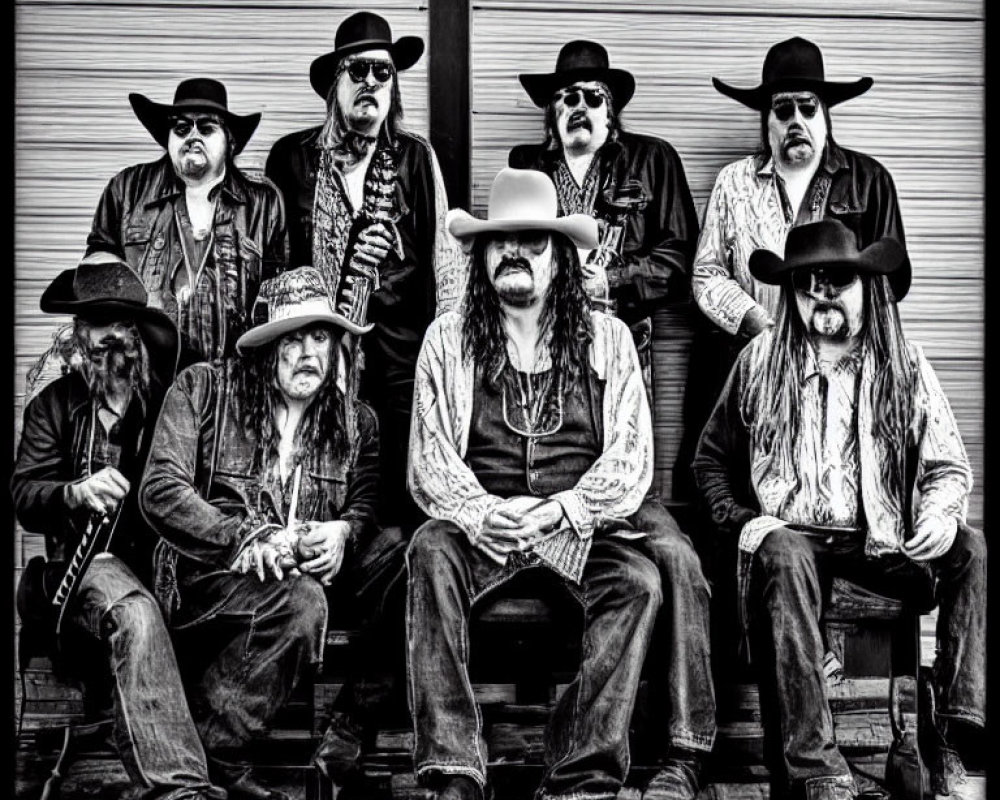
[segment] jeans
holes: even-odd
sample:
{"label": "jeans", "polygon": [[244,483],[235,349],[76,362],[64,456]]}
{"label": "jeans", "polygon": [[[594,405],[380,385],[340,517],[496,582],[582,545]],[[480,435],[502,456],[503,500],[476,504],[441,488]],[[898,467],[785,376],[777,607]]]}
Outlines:
{"label": "jeans", "polygon": [[936,581],[934,599],[929,598],[927,570],[901,555],[866,558],[861,537],[823,537],[781,528],[769,533],[753,557],[750,582],[750,633],[753,658],[761,675],[761,706],[765,729],[765,749],[772,774],[789,788],[831,778],[850,779],[850,769],[836,745],[822,662],[824,651],[821,624],[823,605],[833,575],[838,575],[878,593],[910,602],[919,610],[928,610],[935,598],[939,606],[937,636],[938,650],[934,671],[939,715],[963,720],[982,726],[985,722],[985,540],[982,533],[961,524],[951,550],[928,565]]}
{"label": "jeans", "polygon": [[192,715],[210,760],[222,778],[236,779],[241,750],[255,737],[265,732],[276,713],[286,702],[298,680],[321,662],[326,631],[327,605],[323,586],[311,576],[305,575],[260,581],[255,574],[241,574],[223,570],[202,572],[183,559],[178,565],[178,584],[181,603],[172,620],[191,701]]}
{"label": "jeans", "polygon": [[[679,532],[651,527],[670,517],[661,506],[635,516],[636,525],[646,525],[649,541],[632,542],[608,536],[595,539],[580,585],[571,584],[552,572],[552,580],[561,582],[584,610],[584,626],[579,673],[558,701],[547,730],[545,748],[546,767],[539,798],[614,798],[629,772],[628,731],[643,663],[660,607],[665,603],[659,569],[675,569],[682,584],[695,569],[707,608],[707,587],[689,543]],[[469,644],[468,623],[473,604],[525,568],[544,568],[530,556],[514,555],[501,567],[484,555],[452,523],[432,520],[418,530],[406,555],[409,574],[407,625],[410,705],[415,727],[414,763],[418,776],[436,773],[467,775],[485,786],[486,756],[481,719],[468,674]],[[714,702],[706,710],[702,695],[688,681],[702,681],[709,695],[707,617],[704,624],[704,653],[680,657],[668,679],[674,686],[674,717],[667,725],[676,742],[709,748],[714,734]],[[682,610],[688,592],[669,590],[670,620],[694,616],[693,610]],[[671,625],[678,632],[686,626]]]}
{"label": "jeans", "polygon": [[124,563],[112,554],[97,555],[81,579],[78,595],[66,616],[74,636],[92,637],[100,641],[107,653],[113,687],[115,742],[124,767],[142,799],[177,800],[202,797],[225,798],[225,792],[210,784],[204,750],[189,711],[171,641],[156,601]]}

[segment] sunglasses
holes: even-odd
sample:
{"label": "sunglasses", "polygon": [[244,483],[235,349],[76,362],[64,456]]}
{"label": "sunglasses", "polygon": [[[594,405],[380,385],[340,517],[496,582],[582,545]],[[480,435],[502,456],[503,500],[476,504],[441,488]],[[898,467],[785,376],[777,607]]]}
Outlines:
{"label": "sunglasses", "polygon": [[378,83],[387,83],[395,73],[393,65],[389,62],[381,60],[359,59],[348,63],[346,70],[352,81],[356,83],[364,83],[370,73]]}
{"label": "sunglasses", "polygon": [[810,269],[797,269],[792,274],[792,284],[798,290],[807,292],[811,290],[813,285],[813,276],[815,275],[818,283],[825,284],[837,289],[842,289],[852,284],[859,274],[855,268],[847,266],[832,266]]}
{"label": "sunglasses", "polygon": [[221,130],[222,124],[220,120],[210,117],[205,117],[196,119],[192,119],[184,117],[171,118],[171,131],[180,138],[186,138],[195,128],[204,136],[209,136]]}
{"label": "sunglasses", "polygon": [[777,120],[781,122],[786,122],[794,117],[796,106],[804,119],[812,119],[818,111],[818,101],[813,98],[784,98],[774,102],[771,107]]}
{"label": "sunglasses", "polygon": [[555,100],[562,100],[566,106],[571,108],[575,107],[580,103],[581,97],[588,107],[596,109],[601,106],[605,100],[604,94],[598,90],[590,89],[573,89],[566,91],[561,91],[555,95]]}

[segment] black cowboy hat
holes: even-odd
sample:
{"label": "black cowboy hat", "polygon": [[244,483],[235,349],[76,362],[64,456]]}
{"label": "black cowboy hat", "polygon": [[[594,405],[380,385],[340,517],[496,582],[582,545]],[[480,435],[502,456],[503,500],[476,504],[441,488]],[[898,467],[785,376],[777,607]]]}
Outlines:
{"label": "black cowboy hat", "polygon": [[194,78],[180,82],[175,92],[173,104],[157,103],[138,93],[129,93],[129,100],[138,119],[162,147],[166,147],[171,127],[170,118],[181,112],[198,110],[217,113],[225,122],[234,140],[234,156],[242,151],[260,122],[261,114],[238,115],[228,110],[227,91],[221,82],[207,78]]}
{"label": "black cowboy hat", "polygon": [[63,270],[44,291],[40,300],[40,309],[46,313],[75,315],[92,321],[134,321],[150,355],[150,369],[159,385],[169,387],[177,366],[179,355],[179,336],[173,320],[163,311],[148,306],[148,295],[140,278],[129,265],[112,254],[99,252],[84,259],[76,269]]}
{"label": "black cowboy hat", "polygon": [[871,275],[887,275],[896,301],[901,301],[908,292],[911,281],[911,265],[905,249],[895,238],[884,237],[859,251],[855,234],[839,220],[825,219],[791,228],[787,238],[784,259],[768,249],[756,249],[749,258],[749,270],[756,279],[766,284],[779,285],[793,270],[837,266],[846,266]]}
{"label": "black cowboy hat", "polygon": [[771,47],[764,60],[761,84],[755,88],[743,89],[731,86],[713,76],[712,83],[718,91],[753,109],[760,111],[769,110],[773,93],[784,91],[811,91],[830,107],[865,93],[873,84],[873,79],[868,76],[852,82],[834,82],[825,80],[822,53],[817,45],[801,37],[793,37]]}
{"label": "black cowboy hat", "polygon": [[631,100],[635,89],[635,79],[628,71],[610,68],[607,50],[600,43],[584,40],[574,40],[564,45],[558,55],[554,73],[519,74],[518,78],[535,105],[543,108],[548,105],[556,91],[578,81],[599,81],[605,83],[611,92],[613,106],[617,114]]}
{"label": "black cowboy hat", "polygon": [[349,16],[339,24],[335,37],[335,49],[315,59],[310,66],[310,82],[314,89],[325,101],[336,75],[337,65],[342,58],[352,53],[373,49],[386,49],[390,54],[396,71],[400,72],[412,67],[424,52],[424,40],[415,36],[404,36],[393,43],[389,24],[380,15],[363,11]]}

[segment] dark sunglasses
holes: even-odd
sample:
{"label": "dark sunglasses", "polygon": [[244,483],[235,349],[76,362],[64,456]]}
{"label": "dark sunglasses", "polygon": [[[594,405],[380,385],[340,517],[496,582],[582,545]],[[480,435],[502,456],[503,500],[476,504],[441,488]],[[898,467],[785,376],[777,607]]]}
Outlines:
{"label": "dark sunglasses", "polygon": [[842,289],[852,284],[859,274],[855,268],[847,266],[830,266],[811,269],[805,268],[796,269],[792,274],[792,283],[795,288],[802,291],[810,291],[812,287],[812,276],[815,275],[819,283],[828,285],[836,289]]}
{"label": "dark sunglasses", "polygon": [[172,132],[179,137],[184,138],[188,136],[195,128],[204,136],[209,136],[217,132],[221,129],[222,125],[221,121],[215,118],[207,117],[201,118],[194,120],[184,117],[176,117],[170,119]]}
{"label": "dark sunglasses", "polygon": [[574,89],[572,90],[559,92],[556,96],[557,100],[562,100],[566,106],[571,108],[576,107],[580,102],[581,96],[588,107],[596,109],[604,103],[605,98],[603,93],[599,91],[591,89]]}
{"label": "dark sunglasses", "polygon": [[367,78],[371,73],[378,83],[387,83],[395,73],[393,65],[388,62],[380,60],[360,59],[348,64],[346,69],[352,81],[356,83],[363,83]]}
{"label": "dark sunglasses", "polygon": [[794,99],[790,98],[786,98],[775,101],[772,105],[772,109],[778,121],[787,122],[794,116],[796,106],[804,119],[812,119],[815,115],[818,109],[818,103],[815,99],[809,98]]}

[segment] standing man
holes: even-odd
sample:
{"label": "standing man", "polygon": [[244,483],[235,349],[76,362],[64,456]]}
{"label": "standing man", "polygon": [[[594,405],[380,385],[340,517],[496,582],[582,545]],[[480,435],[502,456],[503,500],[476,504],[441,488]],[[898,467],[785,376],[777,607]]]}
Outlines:
{"label": "standing man", "polygon": [[982,741],[985,722],[985,539],[965,523],[972,475],[951,408],[923,351],[903,336],[897,306],[911,284],[905,253],[897,240],[887,237],[859,250],[854,232],[835,219],[794,227],[784,248],[785,258],[765,249],[753,252],[748,263],[754,279],[784,294],[775,327],[765,331],[742,351],[700,440],[694,466],[698,486],[730,548],[738,549],[740,606],[761,680],[761,705],[773,795],[802,791],[810,800],[848,800],[856,791],[847,763],[836,746],[823,666],[822,613],[835,574],[884,594],[902,598],[921,611],[939,605],[935,683],[938,747],[930,759],[935,793],[946,796],[962,782],[963,762]]}
{"label": "standing man", "polygon": [[[740,89],[713,78],[715,89],[760,113],[761,142],[759,152],[726,165],[718,175],[706,209],[694,262],[692,284],[695,300],[711,324],[715,345],[711,360],[698,363],[715,364],[707,406],[714,402],[738,351],[757,334],[775,324],[782,294],[778,288],[756,281],[748,269],[749,256],[759,247],[781,253],[791,227],[831,216],[847,225],[862,248],[888,235],[905,247],[904,231],[893,180],[887,170],[872,157],[839,146],[833,138],[830,108],[867,92],[874,82],[868,77],[851,82],[826,81],[821,50],[810,41],[797,37],[773,45],[765,58],[759,87]],[[900,268],[909,271],[908,259]]]}
{"label": "standing man", "polygon": [[97,255],[86,258],[76,269],[62,272],[43,293],[40,305],[43,312],[74,315],[72,327],[79,357],[65,374],[46,385],[28,404],[10,487],[18,520],[27,530],[44,534],[48,564],[34,558],[25,569],[18,591],[18,610],[23,624],[21,644],[50,624],[55,586],[69,572],[79,580],[64,598],[57,659],[90,687],[111,685],[117,750],[138,797],[176,800],[226,797],[210,782],[203,747],[190,715],[170,637],[154,597],[149,590],[153,535],[140,516],[136,496],[160,400],[171,382],[178,358],[178,335],[168,315],[149,306],[143,284],[129,266],[113,256]]}
{"label": "standing man", "polygon": [[510,150],[509,166],[544,171],[556,186],[560,215],[583,213],[598,219],[599,237],[598,247],[580,251],[587,291],[597,308],[614,312],[632,328],[647,390],[652,401],[651,315],[661,303],[689,300],[690,267],[697,235],[697,217],[680,158],[672,146],[659,138],[623,131],[619,116],[634,94],[635,80],[628,71],[610,68],[606,48],[595,42],[579,40],[566,43],[560,50],[553,73],[519,75],[519,80],[536,106],[545,109],[545,142],[519,145]]}
{"label": "standing man", "polygon": [[[409,534],[423,518],[406,492],[405,474],[414,371],[422,335],[435,314],[457,301],[460,286],[443,228],[448,201],[436,157],[427,141],[399,128],[403,112],[397,74],[415,65],[425,46],[419,37],[405,36],[393,43],[389,24],[377,14],[361,11],[343,20],[337,30],[334,50],[315,59],[309,72],[312,86],[326,104],[327,116],[323,125],[280,138],[267,159],[266,172],[282,192],[288,209],[292,262],[312,265],[333,286],[339,285],[342,274],[351,288],[342,311],[360,326],[372,327],[364,337],[360,395],[372,403],[379,421],[382,445],[381,462],[383,497],[378,509],[384,524],[402,526]],[[357,361],[358,341],[347,343]]]}
{"label": "standing man", "polygon": [[262,282],[287,266],[287,242],[281,197],[269,181],[251,178],[236,166],[234,159],[242,151],[260,121],[260,114],[238,115],[229,110],[225,85],[209,78],[194,78],[179,83],[172,104],[159,104],[135,92],[128,96],[137,118],[166,152],[159,160],[126,168],[109,182],[99,202],[87,243],[87,252],[108,251],[123,259],[140,275],[154,307],[163,309],[177,324],[181,338],[181,367],[198,360],[210,361],[231,355],[236,340],[249,326],[249,310]]}
{"label": "standing man", "polygon": [[157,595],[171,622],[182,660],[191,676],[192,711],[215,775],[234,797],[275,797],[254,780],[242,751],[252,738],[265,730],[300,678],[322,659],[327,616],[324,586],[335,580],[354,588],[372,582],[357,566],[369,548],[377,546],[374,506],[377,494],[377,427],[372,410],[352,398],[334,367],[340,332],[358,329],[336,310],[337,301],[318,271],[308,267],[286,271],[265,283],[252,312],[255,325],[236,342],[239,355],[217,364],[196,364],[182,372],[165,398],[140,492],[143,512],[161,537],[156,560]]}
{"label": "standing man", "polygon": [[456,211],[448,230],[472,245],[472,268],[462,309],[440,316],[427,331],[418,364],[408,476],[413,496],[431,519],[418,530],[408,549],[409,590],[407,618],[411,708],[415,727],[415,767],[420,780],[440,788],[442,800],[483,800],[486,783],[486,755],[481,745],[480,719],[468,674],[467,628],[472,607],[485,593],[527,569],[540,569],[583,605],[586,618],[579,674],[558,702],[547,732],[545,773],[538,798],[615,798],[629,768],[628,730],[646,650],[662,604],[671,656],[665,683],[670,687],[671,716],[663,722],[671,757],[646,794],[650,798],[695,798],[699,756],[712,748],[715,727],[708,645],[708,588],[692,546],[657,499],[647,497],[653,470],[651,421],[636,354],[627,326],[611,315],[593,311],[583,286],[578,250],[596,247],[599,227],[590,214],[559,215],[555,186],[542,172],[506,168],[493,181],[487,221]]}

